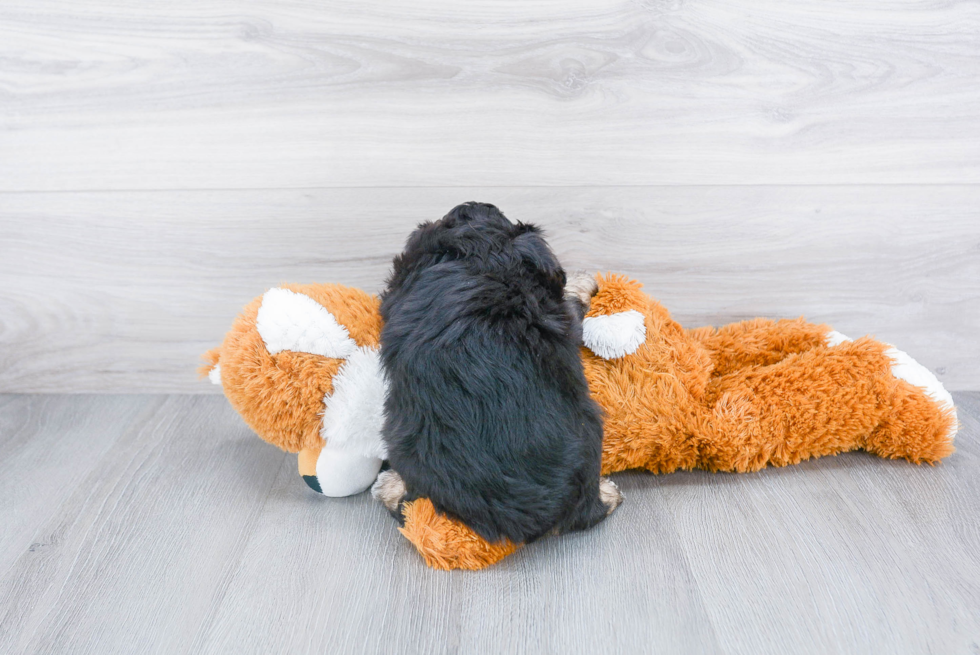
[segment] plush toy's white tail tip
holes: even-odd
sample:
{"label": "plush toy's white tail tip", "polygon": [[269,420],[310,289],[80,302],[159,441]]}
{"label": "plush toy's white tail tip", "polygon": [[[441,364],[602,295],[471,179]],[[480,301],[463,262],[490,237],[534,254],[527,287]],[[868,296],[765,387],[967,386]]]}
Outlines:
{"label": "plush toy's white tail tip", "polygon": [[934,374],[906,353],[892,346],[885,352],[893,362],[891,372],[896,378],[906,381],[915,386],[922,388],[926,394],[944,409],[952,409],[954,421],[948,436],[952,440],[958,430],[955,406],[951,395]]}
{"label": "plush toy's white tail tip", "polygon": [[956,419],[956,407],[953,403],[953,398],[936,376],[927,368],[913,359],[906,353],[893,346],[884,352],[892,359],[892,375],[921,389],[943,409],[950,409],[953,413],[953,424],[949,429],[949,437],[951,441],[959,428],[959,423]]}
{"label": "plush toy's white tail tip", "polygon": [[[952,412],[954,420],[948,436],[951,441],[954,437],[958,430],[958,422],[956,418],[956,412],[952,397],[935,375],[924,366],[919,363],[906,353],[891,345],[885,354],[892,360],[891,372],[896,377],[920,388],[943,409],[948,409]],[[833,347],[853,340],[839,332],[832,330],[826,336],[827,347]]]}

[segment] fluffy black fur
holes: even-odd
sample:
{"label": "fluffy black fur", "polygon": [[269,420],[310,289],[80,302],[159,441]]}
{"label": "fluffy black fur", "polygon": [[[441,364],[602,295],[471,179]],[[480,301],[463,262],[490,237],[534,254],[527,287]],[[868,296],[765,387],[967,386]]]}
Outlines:
{"label": "fluffy black fur", "polygon": [[510,222],[495,206],[466,202],[437,222],[423,223],[409,238],[404,252],[394,260],[394,269],[382,298],[381,358],[389,383],[383,432],[392,468],[404,479],[409,499],[428,496],[438,510],[459,519],[490,541],[530,542],[550,532],[583,529],[603,520],[608,509],[599,498],[602,428],[600,409],[591,399],[580,359],[581,317],[573,303],[564,299],[565,273],[535,225]]}

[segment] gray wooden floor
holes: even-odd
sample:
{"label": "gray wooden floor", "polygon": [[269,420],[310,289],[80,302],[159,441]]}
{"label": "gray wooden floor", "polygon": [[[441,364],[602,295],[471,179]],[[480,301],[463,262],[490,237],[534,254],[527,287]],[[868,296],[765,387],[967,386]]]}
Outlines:
{"label": "gray wooden floor", "polygon": [[543,540],[483,573],[429,571],[394,528],[393,520],[365,494],[347,499],[325,499],[310,492],[296,476],[295,460],[252,436],[223,398],[211,396],[1,395],[0,405],[0,652],[444,653],[616,653],[643,652],[710,653],[977,653],[980,648],[980,393],[954,393],[964,426],[955,455],[937,467],[918,467],[855,453],[749,475],[681,473],[664,476],[619,474],[627,502],[611,519],[590,532]]}

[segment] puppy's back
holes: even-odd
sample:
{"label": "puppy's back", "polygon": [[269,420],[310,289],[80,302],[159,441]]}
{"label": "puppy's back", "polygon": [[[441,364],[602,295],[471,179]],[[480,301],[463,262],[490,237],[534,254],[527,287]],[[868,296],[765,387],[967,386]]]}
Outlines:
{"label": "puppy's back", "polygon": [[590,399],[578,351],[578,319],[563,300],[564,272],[535,227],[510,223],[494,206],[470,204],[458,207],[441,221],[420,226],[398,259],[382,301],[382,357],[389,383],[384,432],[391,465],[404,479],[410,497],[429,497],[438,509],[459,518],[489,540],[530,541],[550,531],[586,527],[607,512],[598,498],[602,429],[598,407]]}

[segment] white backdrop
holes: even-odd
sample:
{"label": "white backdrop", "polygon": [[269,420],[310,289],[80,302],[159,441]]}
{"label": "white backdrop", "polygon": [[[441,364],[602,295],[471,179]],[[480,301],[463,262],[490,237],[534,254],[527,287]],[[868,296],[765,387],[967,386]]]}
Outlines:
{"label": "white backdrop", "polygon": [[788,3],[776,1],[624,2],[528,0],[461,3],[437,0],[394,8],[390,2],[249,2],[85,3],[9,0],[0,5],[0,391],[214,392],[194,376],[198,353],[218,343],[240,306],[279,281],[337,281],[379,290],[391,258],[413,226],[471,198],[495,203],[514,219],[540,222],[567,267],[622,271],[641,279],[686,325],[802,314],[852,335],[872,333],[909,351],[953,389],[980,389],[980,5],[974,3],[890,2]]}

